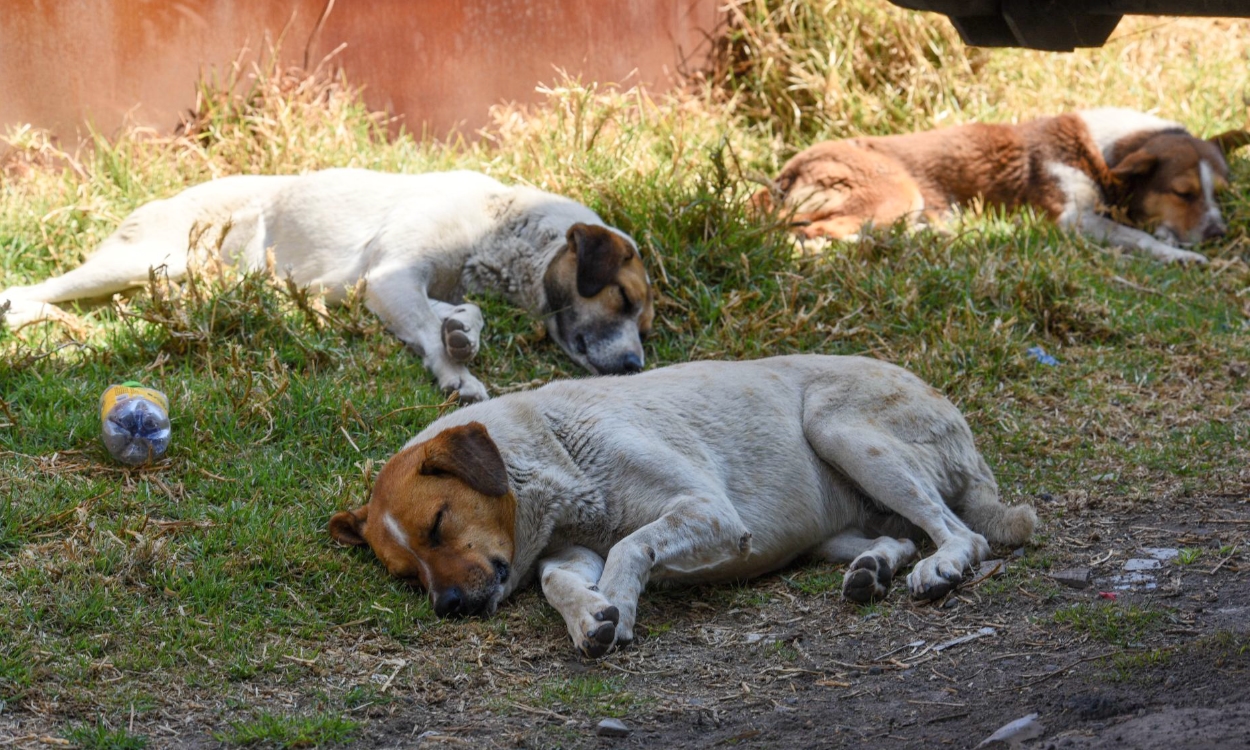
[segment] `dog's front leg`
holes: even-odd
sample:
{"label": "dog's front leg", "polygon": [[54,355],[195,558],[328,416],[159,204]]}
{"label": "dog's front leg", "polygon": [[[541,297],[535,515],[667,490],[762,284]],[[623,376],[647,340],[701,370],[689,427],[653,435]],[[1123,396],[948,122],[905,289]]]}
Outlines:
{"label": "dog's front leg", "polygon": [[575,645],[584,656],[595,658],[605,655],[615,641],[619,612],[600,591],[598,583],[604,567],[604,560],[593,551],[581,546],[571,546],[539,561],[539,573],[542,590],[546,598],[564,618],[569,633]]}
{"label": "dog's front leg", "polygon": [[654,572],[677,572],[689,574],[712,569],[726,561],[744,558],[750,553],[751,536],[729,499],[698,496],[677,498],[665,515],[633,532],[613,546],[609,552],[598,587],[620,613],[615,637],[618,645],[632,642],[638,598]]}
{"label": "dog's front leg", "polygon": [[392,333],[422,358],[423,362],[435,377],[444,392],[459,391],[461,400],[468,402],[486,400],[488,396],[485,386],[470,373],[465,366],[448,355],[443,342],[443,320],[433,308],[427,293],[427,281],[417,269],[401,266],[376,268],[366,276],[366,306],[380,318]]}
{"label": "dog's front leg", "polygon": [[1102,216],[1092,213],[1078,215],[1074,220],[1065,223],[1091,238],[1134,252],[1143,252],[1162,262],[1198,263],[1203,264],[1208,262],[1206,256],[1172,246],[1143,231],[1124,225]]}

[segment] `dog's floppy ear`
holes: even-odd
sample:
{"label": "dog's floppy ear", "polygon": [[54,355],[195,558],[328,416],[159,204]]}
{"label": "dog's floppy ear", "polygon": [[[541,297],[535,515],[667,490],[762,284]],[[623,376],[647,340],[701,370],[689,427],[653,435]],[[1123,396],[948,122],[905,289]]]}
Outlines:
{"label": "dog's floppy ear", "polygon": [[342,544],[350,546],[358,546],[365,545],[366,541],[363,536],[363,527],[366,521],[368,513],[367,505],[351,511],[341,511],[332,516],[328,525],[329,532],[334,539]]}
{"label": "dog's floppy ear", "polygon": [[1226,155],[1240,148],[1250,144],[1250,133],[1245,130],[1238,129],[1225,132],[1208,139],[1209,141],[1220,149],[1222,153]]}
{"label": "dog's floppy ear", "polygon": [[568,245],[574,249],[577,259],[577,293],[585,299],[596,295],[616,279],[622,265],[633,256],[633,251],[625,241],[606,228],[577,223],[571,226],[567,234]]}
{"label": "dog's floppy ear", "polygon": [[1128,154],[1111,169],[1111,174],[1119,180],[1124,181],[1130,178],[1144,176],[1154,170],[1158,162],[1158,157],[1148,152],[1144,149],[1139,149]]}
{"label": "dog's floppy ear", "polygon": [[455,476],[477,492],[494,497],[505,495],[509,489],[506,468],[499,450],[482,424],[477,422],[471,422],[466,425],[448,428],[430,440],[425,447],[425,456],[419,470],[420,474],[427,475],[445,474]]}

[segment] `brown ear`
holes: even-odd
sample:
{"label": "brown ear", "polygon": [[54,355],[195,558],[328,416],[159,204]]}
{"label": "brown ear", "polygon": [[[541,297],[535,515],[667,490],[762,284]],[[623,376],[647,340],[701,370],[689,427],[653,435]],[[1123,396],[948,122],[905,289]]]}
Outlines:
{"label": "brown ear", "polygon": [[1111,168],[1111,174],[1116,178],[1122,181],[1132,177],[1142,176],[1148,174],[1157,166],[1158,157],[1142,149],[1130,153]]}
{"label": "brown ear", "polygon": [[607,228],[579,223],[570,227],[567,234],[567,241],[574,250],[577,258],[577,291],[582,298],[591,298],[615,281],[622,265],[633,255],[633,251],[623,239]]}
{"label": "brown ear", "polygon": [[1250,144],[1250,132],[1238,129],[1225,132],[1208,139],[1213,144],[1219,148],[1226,155],[1242,147]]}
{"label": "brown ear", "polygon": [[368,513],[367,505],[352,511],[340,511],[332,516],[328,525],[329,532],[334,539],[342,544],[350,546],[358,546],[365,545],[366,541],[363,536],[363,527],[366,521]]}
{"label": "brown ear", "polygon": [[509,489],[506,468],[497,447],[482,424],[477,422],[471,422],[465,425],[449,428],[441,432],[427,443],[425,457],[419,472],[424,475],[448,474],[456,477],[478,492],[493,497],[505,495]]}

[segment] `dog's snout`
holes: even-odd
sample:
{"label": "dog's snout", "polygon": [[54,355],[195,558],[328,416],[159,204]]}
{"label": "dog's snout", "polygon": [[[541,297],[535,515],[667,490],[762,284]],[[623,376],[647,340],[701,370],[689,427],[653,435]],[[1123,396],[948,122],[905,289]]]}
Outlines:
{"label": "dog's snout", "polygon": [[641,371],[643,366],[641,357],[637,353],[630,352],[623,357],[620,363],[620,371],[627,374],[633,374]]}
{"label": "dog's snout", "polygon": [[434,607],[435,614],[440,617],[451,617],[464,614],[464,597],[460,587],[452,586],[439,593],[435,598]]}
{"label": "dog's snout", "polygon": [[1204,229],[1203,240],[1211,240],[1221,238],[1225,236],[1227,232],[1225,225],[1221,222],[1212,222]]}

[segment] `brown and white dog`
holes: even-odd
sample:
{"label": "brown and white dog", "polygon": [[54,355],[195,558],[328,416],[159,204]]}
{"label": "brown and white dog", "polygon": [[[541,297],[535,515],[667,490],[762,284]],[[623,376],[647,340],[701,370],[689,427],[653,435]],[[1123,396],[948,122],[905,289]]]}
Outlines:
{"label": "brown and white dog", "polygon": [[486,387],[467,370],[466,363],[477,353],[483,320],[479,307],[461,300],[465,293],[494,292],[545,321],[549,334],[574,361],[594,373],[638,372],[643,366],[642,338],[649,331],[653,316],[653,294],[636,245],[628,235],[605,224],[591,209],[570,199],[529,187],[504,185],[481,173],[462,171],[406,175],[354,169],[335,169],[298,176],[235,176],[216,179],[139,207],[77,269],[37,284],[11,287],[0,293],[0,314],[12,329],[63,314],[52,303],[108,295],[146,282],[151,269],[163,267],[173,281],[185,276],[191,252],[219,252],[223,263],[264,270],[270,250],[278,274],[325,294],[327,302],[338,302],[363,279],[365,304],[402,341],[421,358],[445,391],[458,391],[465,402],[486,399]]}
{"label": "brown and white dog", "polygon": [[461,409],[432,423],[384,465],[365,506],[333,515],[328,525],[333,538],[347,545],[369,545],[390,573],[427,592],[438,616],[492,613],[499,602],[537,573],[546,599],[560,612],[576,647],[590,657],[632,640],[638,598],[649,581],[703,582],[745,579],[775,570],[806,554],[850,564],[842,594],[855,601],[884,597],[895,573],[914,558],[921,534],[933,540],[937,551],[917,563],[907,579],[912,597],[931,599],[946,595],[989,550],[989,542],[1017,545],[1029,538],[1037,519],[1030,507],[1002,505],[992,472],[975,448],[972,434],[956,407],[910,372],[875,359],[803,355],[744,362],[696,362],[661,368],[637,376],[562,381]]}
{"label": "brown and white dog", "polygon": [[1147,254],[1161,261],[1206,262],[1205,256],[1179,248],[1219,237],[1227,230],[1214,194],[1228,183],[1229,172],[1224,153],[1250,142],[1250,134],[1236,130],[1205,140],[1192,136],[1180,124],[1128,109],[1103,108],[1038,119],[1020,124],[968,124],[914,134],[856,138],[818,143],[790,159],[774,183],[775,190],[756,193],[755,206],[789,212],[796,232],[805,237],[851,238],[869,224],[880,226],[902,220],[939,222],[954,209],[974,203],[1011,209],[1032,206],[1054,221],[1097,240]]}

